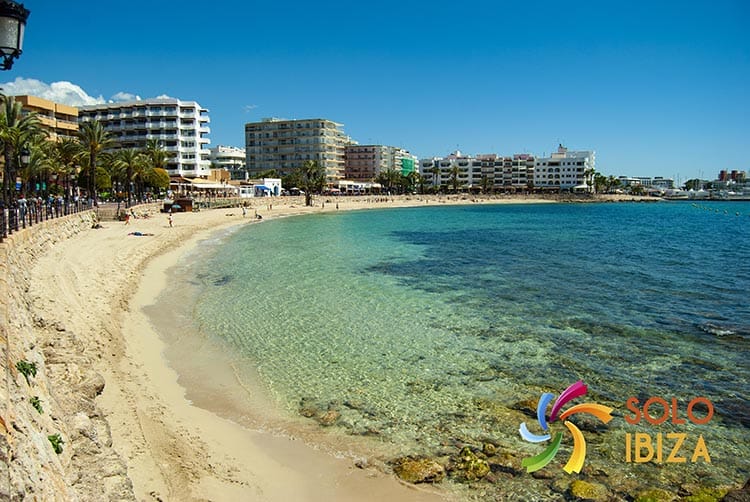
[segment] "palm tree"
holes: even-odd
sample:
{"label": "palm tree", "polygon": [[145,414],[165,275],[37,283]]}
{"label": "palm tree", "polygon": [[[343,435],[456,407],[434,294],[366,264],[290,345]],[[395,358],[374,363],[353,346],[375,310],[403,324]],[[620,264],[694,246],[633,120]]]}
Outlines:
{"label": "palm tree", "polygon": [[69,201],[69,188],[71,177],[76,174],[76,166],[80,161],[84,153],[81,149],[79,143],[73,139],[68,137],[64,137],[57,142],[49,142],[47,148],[47,155],[52,160],[54,172],[63,179],[63,185],[65,188],[65,199]]}
{"label": "palm tree", "polygon": [[424,188],[424,180],[418,171],[414,170],[410,172],[405,176],[407,183],[407,188],[409,193],[417,192],[417,187],[420,186],[422,192]]}
{"label": "palm tree", "polygon": [[88,182],[87,186],[89,197],[92,201],[96,201],[96,180],[97,156],[105,149],[112,146],[114,142],[98,120],[81,123],[77,136],[82,147],[88,154]]}
{"label": "palm tree", "polygon": [[597,174],[594,168],[587,168],[584,172],[584,178],[585,182],[588,186],[588,191],[595,191],[594,184],[594,179]]}
{"label": "palm tree", "polygon": [[450,171],[450,182],[453,186],[453,190],[456,194],[458,191],[459,182],[458,178],[460,171],[460,170],[457,164],[453,164]]}
{"label": "palm tree", "polygon": [[376,182],[380,183],[382,185],[386,188],[387,192],[391,192],[394,186],[398,186],[401,180],[401,174],[397,171],[393,169],[388,169],[379,173],[376,178]]}
{"label": "palm tree", "polygon": [[607,184],[607,178],[603,175],[599,173],[595,173],[593,180],[594,192],[598,193],[603,191]]}
{"label": "palm tree", "polygon": [[37,136],[28,142],[26,148],[29,153],[27,165],[21,167],[20,174],[22,180],[26,187],[25,192],[28,194],[33,192],[37,196],[41,196],[40,191],[45,192],[50,189],[47,185],[51,176],[57,174],[57,167],[54,159],[50,152],[52,143],[48,141],[42,136]]}
{"label": "palm tree", "polygon": [[611,193],[613,189],[619,186],[620,184],[620,180],[611,174],[607,179],[607,191]]}
{"label": "palm tree", "polygon": [[324,169],[317,161],[307,160],[299,169],[299,187],[303,189],[305,193],[305,202],[306,206],[312,206],[313,196],[313,192],[320,192],[324,187],[326,178]]}
{"label": "palm tree", "polygon": [[17,167],[20,163],[22,151],[37,138],[46,135],[42,128],[37,114],[33,112],[23,115],[22,110],[22,104],[13,97],[0,95],[0,142],[2,149],[5,163],[3,179],[3,198],[7,204],[14,200]]}
{"label": "palm tree", "polygon": [[415,184],[419,186],[419,193],[424,195],[425,191],[425,177],[420,173],[415,170],[416,175],[415,180]]}
{"label": "palm tree", "polygon": [[489,178],[486,174],[483,174],[481,178],[481,193],[486,194],[489,190],[490,183]]}
{"label": "palm tree", "polygon": [[435,162],[430,170],[430,171],[432,175],[432,181],[435,192],[437,190],[438,181],[440,173],[440,169],[437,164],[436,162]]}
{"label": "palm tree", "polygon": [[[159,189],[169,189],[169,176],[166,170],[167,161],[174,156],[165,150],[162,142],[157,139],[149,139],[143,152],[147,160],[146,164],[142,166],[142,169],[136,173],[136,176],[140,193],[144,184]],[[166,185],[164,185],[164,175],[166,175]]]}
{"label": "palm tree", "polygon": [[127,207],[132,206],[132,190],[137,174],[142,176],[143,170],[148,160],[142,152],[136,149],[129,148],[117,151],[115,156],[114,165],[123,171],[123,175],[127,197]]}
{"label": "palm tree", "polygon": [[172,155],[164,149],[163,143],[157,139],[148,139],[145,148],[143,152],[149,161],[152,168],[157,169],[165,169],[166,167],[167,161]]}

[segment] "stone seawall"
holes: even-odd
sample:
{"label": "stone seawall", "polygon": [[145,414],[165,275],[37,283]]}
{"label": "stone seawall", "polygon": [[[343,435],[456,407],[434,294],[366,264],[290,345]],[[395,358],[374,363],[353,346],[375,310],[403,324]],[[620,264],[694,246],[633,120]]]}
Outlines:
{"label": "stone seawall", "polygon": [[[91,357],[74,332],[69,331],[60,320],[45,318],[43,311],[29,292],[31,281],[30,271],[38,259],[58,242],[75,238],[81,231],[90,229],[97,219],[92,210],[47,221],[13,234],[0,245],[0,363],[3,369],[0,385],[0,397],[4,404],[0,405],[0,500],[135,500],[124,462],[113,449],[109,426],[94,401],[104,388],[104,379],[91,369]],[[56,437],[61,439],[62,451],[55,452]]]}

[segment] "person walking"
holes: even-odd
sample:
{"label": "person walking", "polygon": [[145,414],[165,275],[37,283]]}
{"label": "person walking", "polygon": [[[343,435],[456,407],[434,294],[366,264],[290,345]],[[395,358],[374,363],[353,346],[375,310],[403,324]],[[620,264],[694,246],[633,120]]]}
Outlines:
{"label": "person walking", "polygon": [[169,227],[173,227],[173,215],[171,211],[168,216]]}

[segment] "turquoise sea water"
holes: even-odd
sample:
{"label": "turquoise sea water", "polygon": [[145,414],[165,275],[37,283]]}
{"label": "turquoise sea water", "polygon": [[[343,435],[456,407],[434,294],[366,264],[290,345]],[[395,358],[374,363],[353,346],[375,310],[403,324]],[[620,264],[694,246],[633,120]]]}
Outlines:
{"label": "turquoise sea water", "polygon": [[[197,300],[190,313],[203,336],[222,341],[244,364],[254,367],[278,406],[290,415],[335,410],[341,417],[329,430],[386,445],[390,455],[455,456],[463,444],[480,447],[488,441],[498,446],[490,479],[473,483],[471,494],[502,499],[559,499],[559,479],[572,479],[560,469],[570,455],[570,437],[566,437],[558,457],[535,478],[519,469],[519,459],[540,453],[546,445],[524,443],[517,432],[521,421],[540,433],[531,410],[542,391],[558,393],[580,378],[589,386],[589,393],[571,404],[589,401],[615,407],[614,418],[607,427],[582,423],[589,449],[582,478],[602,483],[621,499],[651,485],[677,492],[692,482],[711,485],[741,484],[748,478],[750,394],[750,203],[667,203],[480,205],[363,211],[288,218],[249,226],[202,248],[183,277],[197,287]],[[652,395],[677,400],[681,419],[691,398],[705,395],[715,408],[709,424],[625,424],[626,400],[633,395],[642,403]],[[626,463],[625,433],[685,432],[684,464]],[[699,435],[705,439],[712,463],[689,461]],[[698,417],[706,416],[706,407],[695,407]]]}

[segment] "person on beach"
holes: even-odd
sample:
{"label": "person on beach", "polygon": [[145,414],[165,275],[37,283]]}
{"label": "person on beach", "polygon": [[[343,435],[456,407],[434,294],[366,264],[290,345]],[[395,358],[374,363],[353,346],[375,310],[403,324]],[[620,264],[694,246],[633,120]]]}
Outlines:
{"label": "person on beach", "polygon": [[245,218],[246,214],[246,208],[243,204],[242,209],[242,217]]}
{"label": "person on beach", "polygon": [[126,213],[124,218],[125,222],[125,225],[129,225],[130,221],[130,214]]}
{"label": "person on beach", "polygon": [[168,219],[169,227],[173,227],[173,214],[170,212],[168,216]]}

